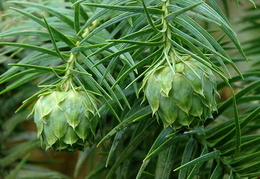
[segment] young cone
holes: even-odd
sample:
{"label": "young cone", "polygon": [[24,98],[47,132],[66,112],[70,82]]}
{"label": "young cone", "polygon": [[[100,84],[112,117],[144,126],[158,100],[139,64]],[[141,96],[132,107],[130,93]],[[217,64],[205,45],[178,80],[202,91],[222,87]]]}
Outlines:
{"label": "young cone", "polygon": [[201,124],[208,118],[212,118],[212,112],[216,110],[216,102],[214,96],[216,89],[216,80],[211,70],[201,63],[192,58],[183,58],[175,64],[175,69],[173,69],[167,64],[154,69],[144,77],[142,88],[154,114],[158,114],[165,127],[170,126],[176,130],[184,127],[193,128]]}
{"label": "young cone", "polygon": [[45,146],[46,150],[53,147],[54,151],[56,152],[60,151],[73,152],[78,149],[79,150],[83,150],[85,145],[85,141],[90,139],[92,137],[98,122],[94,117],[94,112],[96,107],[96,101],[91,95],[81,91],[67,90],[69,91],[54,91],[48,94],[44,94],[39,98],[34,107],[34,120],[36,124],[37,128],[37,136],[41,141],[44,146]]}

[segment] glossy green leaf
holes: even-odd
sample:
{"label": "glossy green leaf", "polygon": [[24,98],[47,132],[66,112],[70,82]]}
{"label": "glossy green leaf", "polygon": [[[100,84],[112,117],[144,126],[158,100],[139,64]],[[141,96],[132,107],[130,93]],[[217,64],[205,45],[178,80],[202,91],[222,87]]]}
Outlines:
{"label": "glossy green leaf", "polygon": [[203,3],[205,2],[202,1],[197,3],[196,3],[188,6],[184,8],[181,8],[181,9],[174,12],[172,12],[165,17],[166,19],[170,21],[171,19],[176,17],[177,16],[186,12],[190,10]]}
{"label": "glossy green leaf", "polygon": [[[235,150],[236,139],[233,139],[231,140],[220,147],[217,149],[220,150],[222,154],[223,154],[228,151],[231,150]],[[256,140],[255,139],[257,140],[258,137],[260,137],[259,135],[245,135],[241,137],[241,141],[242,145],[245,143],[251,142]]]}
{"label": "glossy green leaf", "polygon": [[66,62],[66,60],[61,53],[57,46],[54,35],[53,34],[52,30],[49,25],[46,19],[43,17],[43,19],[46,25],[46,29],[47,28],[50,35],[51,40],[54,48],[57,54],[62,60]]}
{"label": "glossy green leaf", "polygon": [[218,51],[225,57],[229,59],[228,61],[237,72],[237,73],[241,75],[240,71],[238,69],[232,61],[225,51],[217,41],[203,28],[197,23],[187,16],[184,16],[180,18],[179,17],[174,20],[175,21],[186,28],[188,30],[193,34],[204,44],[210,48],[214,47],[217,51]]}
{"label": "glossy green leaf", "polygon": [[123,135],[125,130],[124,129],[119,131],[118,131],[115,136],[113,140],[113,142],[110,148],[110,150],[107,158],[106,165],[105,164],[106,168],[108,166],[111,159],[116,152],[116,150],[121,139]]}
{"label": "glossy green leaf", "polygon": [[[236,99],[237,100],[243,96],[244,95],[248,93],[252,90],[258,87],[260,83],[260,81],[257,81],[253,83],[246,87],[240,91],[235,95]],[[216,118],[224,112],[228,107],[229,106],[232,104],[233,100],[232,98],[228,100],[221,104],[218,108],[218,113],[213,114],[214,118]]]}
{"label": "glossy green leaf", "polygon": [[16,31],[6,32],[2,32],[0,33],[0,37],[16,36],[34,36],[48,38],[49,36],[49,34],[45,32],[43,32],[32,30],[26,30],[20,31],[14,30]]}
{"label": "glossy green leaf", "polygon": [[236,99],[234,93],[233,95],[233,105],[234,111],[235,123],[236,139],[236,154],[239,153],[240,149],[241,141],[241,131],[240,122],[237,106]]}
{"label": "glossy green leaf", "polygon": [[[229,74],[228,70],[225,67],[225,65],[222,60],[223,59],[229,63],[233,63],[230,59],[224,56],[220,53],[218,53],[215,49],[215,48],[208,46],[204,44],[187,34],[174,27],[172,27],[173,31],[177,33],[172,35],[175,36],[180,40],[187,45],[193,50],[201,57],[204,59],[207,59],[205,55],[193,44],[195,44],[203,48],[207,51],[208,51],[213,54],[221,58],[219,61],[222,67],[224,67],[227,74]],[[225,84],[224,81],[223,83]]]}
{"label": "glossy green leaf", "polygon": [[[104,8],[112,10],[125,11],[129,12],[142,13],[144,12],[144,9],[140,7],[136,6],[124,6],[108,5],[104,4],[88,3],[82,3],[82,5],[97,7]],[[160,14],[163,12],[159,9],[153,8],[147,8],[148,12],[152,14]]]}
{"label": "glossy green leaf", "polygon": [[[103,72],[105,71],[105,67],[100,65],[100,66],[92,68],[93,67],[93,63],[86,57],[82,55],[83,61],[100,80],[103,79],[103,76],[101,72]],[[104,80],[102,80],[102,82],[105,87],[109,92],[112,98],[115,99],[115,100],[120,107],[122,108],[122,106],[118,99],[117,98],[116,94],[112,91],[110,86],[106,79]],[[124,100],[125,99],[126,99],[124,95],[122,91],[123,90],[119,88],[119,86],[116,87],[116,89],[121,92],[120,93]],[[113,75],[109,75],[107,79],[112,82],[114,82],[115,81],[112,76]],[[91,78],[96,85],[100,86],[100,89],[104,89],[94,80],[95,79],[91,77]],[[128,102],[125,100],[126,104]],[[84,69],[83,67],[82,69]]]}
{"label": "glossy green leaf", "polygon": [[163,42],[148,42],[150,41],[146,42],[138,41],[124,40],[108,40],[108,42],[122,43],[126,43],[138,45],[143,46],[158,46],[163,44]]}
{"label": "glossy green leaf", "polygon": [[244,128],[252,121],[257,117],[259,116],[260,112],[260,106],[253,111],[247,116],[243,119],[242,118],[241,125],[240,123],[242,130]]}
{"label": "glossy green leaf", "polygon": [[[238,51],[242,54],[245,59],[247,59],[246,54],[245,56],[244,52],[241,47],[240,43],[239,43],[235,33],[231,28],[229,24],[228,24],[226,19],[216,2],[217,1],[210,0],[209,2],[213,4],[214,4],[212,9],[209,5],[208,5],[205,3],[200,6],[196,7],[195,10],[195,12],[197,8],[199,12],[202,13],[207,16],[211,18],[215,21],[221,24],[220,28],[226,33],[229,38],[230,38],[237,48]],[[189,0],[185,2],[194,2]],[[213,10],[215,9],[216,11]],[[183,3],[182,1],[181,3]],[[198,1],[199,3],[199,0]]]}
{"label": "glossy green leaf", "polygon": [[[94,13],[93,13],[91,17],[89,17],[87,21],[80,30],[78,34],[81,34],[87,27],[88,29],[88,26],[101,16],[105,14],[108,10],[108,9],[99,8],[97,9],[96,9]],[[129,0],[116,0],[112,1],[108,0],[104,0],[103,2],[102,0],[102,4],[120,5],[128,1]]]}
{"label": "glossy green leaf", "polygon": [[195,165],[199,163],[200,163],[211,160],[212,159],[218,159],[220,156],[220,152],[217,150],[216,149],[215,151],[208,153],[199,157],[194,159],[194,160],[188,162],[173,170],[175,171],[180,170],[180,169]]}
{"label": "glossy green leaf", "polygon": [[260,176],[260,172],[254,172],[252,173],[241,174],[238,176],[243,177],[249,177],[247,178],[259,177]]}
{"label": "glossy green leaf", "polygon": [[52,50],[47,49],[42,47],[35,46],[33,45],[20,43],[4,42],[0,42],[0,45],[14,46],[16,47],[28,49],[38,51],[43,53],[48,54],[55,56],[57,56],[56,52]]}
{"label": "glossy green leaf", "polygon": [[152,28],[153,29],[157,32],[159,32],[159,31],[156,27],[151,17],[150,13],[147,8],[144,0],[140,1],[142,2],[143,8],[146,16],[149,23]]}
{"label": "glossy green leaf", "polygon": [[[133,66],[129,68],[119,77],[118,78],[115,83],[112,87],[113,88],[117,83],[118,85],[118,82],[122,80],[132,71],[133,71],[139,67],[140,67],[148,61],[152,61],[152,59],[158,57],[158,55],[162,54],[161,53],[161,49],[158,49],[158,50],[148,56],[137,63]],[[140,75],[139,79],[141,77]]]}
{"label": "glossy green leaf", "polygon": [[99,44],[92,45],[82,46],[78,46],[74,48],[72,48],[71,52],[75,54],[79,52],[81,52],[87,50],[94,49],[105,46],[107,43],[103,43]]}
{"label": "glossy green leaf", "polygon": [[[148,153],[143,161],[145,161],[153,157],[162,151],[168,148],[174,141],[179,139],[180,137],[181,136],[176,133],[172,134],[173,132],[173,130],[169,127],[168,127],[160,133],[160,134],[156,139],[153,144]],[[167,136],[171,134],[171,136],[169,137]]]}
{"label": "glossy green leaf", "polygon": [[35,72],[35,70],[34,69],[30,69],[28,70],[27,70],[17,73],[5,78],[0,79],[0,84],[2,84],[8,81],[13,80],[20,77],[25,75],[28,74]]}
{"label": "glossy green leaf", "polygon": [[[52,15],[58,18],[63,22],[70,26],[72,29],[74,26],[74,22],[64,14],[58,11],[58,9],[56,9],[53,8],[45,5],[42,5],[38,3],[36,5],[36,3],[20,1],[12,1],[12,3],[17,4],[22,4],[28,6],[34,7],[47,12]],[[59,10],[63,10],[61,9],[59,9]]]}
{"label": "glossy green leaf", "polygon": [[171,172],[172,174],[172,170],[173,164],[177,161],[173,159],[176,157],[176,156],[178,148],[178,142],[176,142],[176,145],[173,145],[168,148],[160,153],[159,154],[157,163],[156,168],[155,175],[155,179],[169,179],[170,177]]}
{"label": "glossy green leaf", "polygon": [[95,67],[99,65],[112,58],[117,58],[121,55],[128,52],[132,52],[134,50],[139,48],[139,46],[135,45],[131,45],[133,46],[130,46],[126,48],[123,49],[111,54],[112,55],[109,55],[93,65],[92,67]]}
{"label": "glossy green leaf", "polygon": [[42,73],[36,72],[35,73],[31,73],[28,75],[22,77],[18,80],[17,80],[6,87],[4,90],[0,91],[0,95],[5,93],[22,85],[28,82],[33,80],[34,79],[43,75]]}
{"label": "glossy green leaf", "polygon": [[[197,151],[196,151],[198,146],[194,138],[191,137],[188,141],[184,150],[184,152],[182,158],[181,165],[182,165],[192,160]],[[179,170],[178,178],[187,178],[187,177],[190,172],[190,169],[192,168],[185,167],[187,168],[183,168]]]}
{"label": "glossy green leaf", "polygon": [[223,173],[222,175],[223,169],[220,164],[220,162],[218,162],[213,172],[212,171],[212,176],[211,174],[210,179],[214,179],[223,178]]}
{"label": "glossy green leaf", "polygon": [[250,163],[259,161],[260,159],[260,152],[254,152],[254,153],[246,155],[240,156],[242,157],[237,158],[231,162],[232,167],[241,166],[245,165],[246,163]]}
{"label": "glossy green leaf", "polygon": [[[243,73],[243,76],[245,80],[252,78],[256,78],[254,79],[258,80],[256,79],[260,78],[260,72],[258,71],[252,72],[251,71]],[[236,76],[232,78],[228,81],[231,83],[232,83],[242,80],[241,76]],[[219,90],[225,87],[227,85],[223,82],[219,82],[217,88],[218,86],[218,90]]]}
{"label": "glossy green leaf", "polygon": [[[54,35],[67,44],[71,47],[74,47],[75,45],[70,39],[65,36],[67,35],[65,35],[55,28],[50,26],[51,29]],[[40,19],[33,15],[24,11],[14,8],[12,8],[16,11],[31,19],[41,25],[41,26],[46,27],[45,23]]]}
{"label": "glossy green leaf", "polygon": [[260,162],[258,159],[258,161],[254,163],[250,163],[248,164],[242,165],[236,168],[236,172],[241,173],[250,173],[254,172],[260,168]]}
{"label": "glossy green leaf", "polygon": [[[213,140],[211,145],[220,145],[224,144],[234,137],[235,135],[235,129],[236,128],[232,127],[232,124],[227,127],[223,128],[222,132],[220,132],[221,130],[221,128],[219,128],[220,130],[215,133],[211,138],[208,138],[208,140]],[[258,107],[253,111],[242,119],[240,123],[240,125],[241,129],[245,128],[251,121],[255,120],[258,115],[259,117],[260,107]],[[223,131],[226,134],[224,135],[223,136]],[[216,138],[215,139],[215,140],[212,139]]]}
{"label": "glossy green leaf", "polygon": [[149,136],[151,128],[152,129],[154,129],[150,126],[153,122],[153,121],[148,125],[146,125],[142,132],[141,130],[138,135],[130,142],[129,147],[126,148],[119,157],[117,161],[114,164],[107,175],[106,178],[110,178],[117,168],[126,158],[130,156],[135,148],[144,140]]}
{"label": "glossy green leaf", "polygon": [[139,169],[138,173],[137,174],[136,179],[141,179],[143,173],[144,175],[145,173],[145,171],[144,171],[146,167],[149,163],[151,159],[147,159],[149,160],[143,161],[143,162]]}
{"label": "glossy green leaf", "polygon": [[[192,179],[196,176],[195,175],[200,173],[202,169],[204,163],[202,162],[197,164],[191,169],[191,170],[188,175],[187,178],[188,179]],[[205,145],[203,148],[200,156],[202,156],[208,153],[208,147]]]}
{"label": "glossy green leaf", "polygon": [[108,133],[107,134],[98,144],[99,145],[108,139],[119,131],[123,129],[125,127],[132,123],[133,123],[133,121],[139,120],[143,118],[149,116],[147,115],[151,115],[151,111],[149,106],[148,106],[146,107],[145,107],[135,111],[135,113],[122,120],[122,122],[120,123]]}
{"label": "glossy green leaf", "polygon": [[88,40],[90,38],[95,35],[99,32],[106,28],[107,27],[116,23],[123,20],[131,17],[136,16],[136,14],[134,13],[122,13],[124,14],[120,14],[120,15],[109,20],[104,23],[98,27],[96,28],[92,31],[85,37],[80,41],[79,45],[80,45],[84,42]]}

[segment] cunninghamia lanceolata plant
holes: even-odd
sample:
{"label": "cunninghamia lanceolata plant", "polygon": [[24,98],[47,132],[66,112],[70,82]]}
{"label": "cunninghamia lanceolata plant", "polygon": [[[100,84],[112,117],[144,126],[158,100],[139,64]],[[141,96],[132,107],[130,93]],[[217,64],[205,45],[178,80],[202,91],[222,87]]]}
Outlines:
{"label": "cunninghamia lanceolata plant", "polygon": [[[5,94],[4,98],[0,96],[0,134],[0,178],[79,178],[78,174],[85,178],[134,178],[138,179],[152,177],[157,179],[184,178],[251,178],[259,176],[260,139],[258,122],[260,109],[259,104],[259,69],[242,72],[235,66],[246,57],[234,31],[227,20],[216,0],[127,0],[65,1],[37,0],[38,4],[24,1],[7,1],[14,11],[5,13],[0,21],[0,72],[0,95]],[[39,146],[40,141],[45,149],[54,148],[54,152],[65,151],[72,152],[78,149],[85,151],[76,154],[78,160],[71,174],[62,175],[58,171],[42,169],[32,163],[51,163],[47,161],[38,161],[39,157],[30,157],[29,167],[26,162],[32,149]],[[37,97],[33,112],[38,131],[34,136],[22,122],[34,102]],[[217,106],[214,97],[216,93],[216,81],[214,75],[218,77],[217,88],[222,97]],[[25,100],[14,115],[10,109],[14,109]],[[234,69],[239,75],[230,74],[229,69]],[[51,157],[52,152],[39,150]],[[140,85],[143,92],[137,100]],[[228,1],[223,1],[225,9],[229,5]],[[147,99],[147,103],[140,104],[142,99]],[[37,135],[40,140],[34,141]],[[17,20],[14,27],[13,19]],[[156,116],[160,124],[156,123]],[[231,96],[222,94],[231,93]],[[96,124],[100,125],[99,131]],[[249,50],[258,51],[253,48]],[[239,0],[234,0],[239,4]]]}
{"label": "cunninghamia lanceolata plant", "polygon": [[197,126],[208,118],[212,118],[212,112],[216,110],[216,102],[213,94],[216,92],[216,80],[211,70],[203,64],[188,56],[181,56],[174,66],[169,66],[168,63],[155,68],[148,72],[143,81],[143,89],[146,97],[152,109],[153,113],[157,112],[165,127],[170,126],[174,129],[178,129],[183,126],[193,128]]}
{"label": "cunninghamia lanceolata plant", "polygon": [[95,100],[90,94],[86,94],[84,91],[78,90],[69,90],[67,91],[55,91],[45,94],[40,97],[36,103],[33,110],[34,116],[34,120],[36,124],[37,128],[37,135],[46,149],[53,147],[55,152],[62,151],[73,152],[77,149],[79,150],[83,150],[85,145],[85,140],[90,140],[95,132],[95,129],[97,125],[97,120],[93,119],[95,108]]}
{"label": "cunninghamia lanceolata plant", "polygon": [[64,151],[69,152],[73,152],[76,150],[84,150],[86,141],[91,142],[95,134],[96,129],[98,121],[95,117],[95,112],[97,108],[97,101],[94,96],[85,90],[81,90],[81,87],[75,87],[73,80],[74,75],[72,73],[75,63],[77,59],[77,55],[71,53],[66,65],[65,74],[60,83],[56,86],[58,90],[54,90],[46,93],[43,93],[35,104],[32,113],[34,113],[34,120],[36,124],[37,128],[37,135],[40,139],[43,146],[45,146],[46,150],[52,147],[55,152]]}
{"label": "cunninghamia lanceolata plant", "polygon": [[216,89],[216,80],[212,72],[209,68],[210,64],[206,65],[202,64],[207,62],[205,61],[202,63],[193,58],[184,54],[182,56],[172,44],[172,34],[170,22],[166,18],[169,14],[170,1],[163,1],[162,6],[163,13],[162,24],[162,40],[164,43],[163,58],[158,61],[151,70],[147,72],[143,81],[142,88],[154,114],[156,113],[163,122],[165,128],[169,126],[176,130],[183,127],[190,128],[196,127],[202,123],[208,118],[212,118],[212,112],[217,110],[216,102],[214,96]]}

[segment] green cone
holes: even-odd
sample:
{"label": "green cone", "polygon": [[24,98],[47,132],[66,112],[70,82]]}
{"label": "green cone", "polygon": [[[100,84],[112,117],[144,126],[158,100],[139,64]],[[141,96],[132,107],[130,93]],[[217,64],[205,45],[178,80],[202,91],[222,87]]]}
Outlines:
{"label": "green cone", "polygon": [[214,76],[210,69],[201,63],[192,58],[183,58],[183,60],[175,64],[175,69],[173,69],[166,64],[157,68],[150,72],[144,77],[142,88],[153,112],[157,114],[162,121],[165,127],[170,126],[175,130],[184,127],[193,128],[201,124],[208,118],[212,118],[212,112],[217,110],[214,95],[216,91],[216,81]]}
{"label": "green cone", "polygon": [[85,145],[86,140],[88,140],[94,135],[95,131],[98,121],[93,118],[96,105],[96,101],[91,95],[81,91],[68,90],[70,91],[54,91],[48,94],[44,94],[39,98],[34,107],[34,120],[36,124],[37,128],[37,136],[41,141],[44,146],[45,146],[46,150],[53,147],[55,152],[61,151],[72,152],[76,150],[83,150]]}

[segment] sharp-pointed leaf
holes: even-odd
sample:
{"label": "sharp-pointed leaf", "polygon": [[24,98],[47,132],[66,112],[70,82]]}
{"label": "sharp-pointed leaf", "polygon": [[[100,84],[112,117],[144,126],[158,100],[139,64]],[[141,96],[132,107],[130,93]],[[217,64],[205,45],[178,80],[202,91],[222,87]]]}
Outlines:
{"label": "sharp-pointed leaf", "polygon": [[220,152],[217,150],[206,154],[194,159],[194,160],[191,161],[186,163],[175,169],[173,170],[175,171],[180,170],[180,169],[195,165],[199,163],[200,163],[211,160],[212,159],[218,159],[220,156]]}

